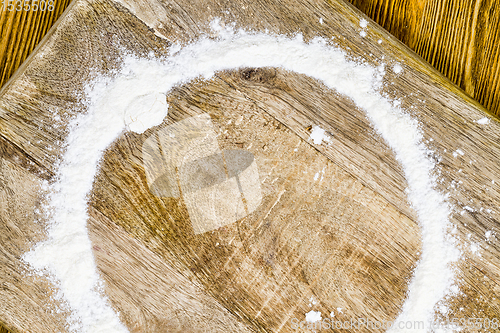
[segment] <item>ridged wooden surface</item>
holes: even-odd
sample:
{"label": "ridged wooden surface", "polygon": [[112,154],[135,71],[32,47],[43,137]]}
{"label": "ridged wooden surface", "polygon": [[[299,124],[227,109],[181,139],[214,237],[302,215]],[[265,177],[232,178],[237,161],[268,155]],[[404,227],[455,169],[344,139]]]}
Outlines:
{"label": "ridged wooden surface", "polygon": [[[351,102],[310,77],[272,68],[223,71],[209,81],[188,83],[175,88],[166,96],[171,109],[162,126],[202,113],[210,115],[223,149],[249,149],[258,163],[263,196],[262,205],[255,212],[234,223],[206,234],[194,234],[182,199],[159,198],[149,193],[141,152],[142,144],[155,129],[142,134],[124,133],[106,150],[90,196],[88,228],[98,269],[105,282],[105,292],[130,332],[293,332],[289,320],[313,309],[327,315],[338,307],[345,309],[340,320],[369,316],[375,320],[394,319],[401,307],[407,288],[407,279],[419,257],[420,235],[415,214],[405,198],[406,181],[392,150],[376,133],[361,110]],[[485,110],[384,30],[372,24],[361,38],[360,13],[342,1],[297,1],[269,0],[264,2],[170,1],[144,0],[77,0],[62,19],[49,40],[39,50],[44,56],[33,57],[0,96],[0,282],[0,321],[13,331],[44,332],[64,331],[65,314],[53,315],[48,309],[54,308],[48,281],[25,275],[20,257],[43,236],[43,223],[35,222],[45,197],[36,190],[44,180],[53,180],[67,133],[68,120],[87,110],[81,101],[87,82],[97,75],[104,75],[117,67],[125,48],[138,55],[167,53],[171,41],[187,42],[209,32],[209,22],[215,17],[243,28],[291,35],[300,31],[307,41],[316,36],[332,38],[351,56],[374,66],[388,63],[384,93],[401,101],[403,108],[417,120],[430,149],[440,156],[438,190],[449,193],[449,202],[455,209],[449,218],[457,228],[456,236],[465,256],[457,265],[457,284],[462,293],[451,300],[449,317],[456,318],[496,318],[500,312],[500,257],[498,211],[500,196],[500,123],[493,121],[485,127],[473,122],[485,116]],[[309,138],[312,125],[321,125],[332,139],[332,145],[315,145]],[[404,72],[397,74],[391,68],[396,61],[402,64]],[[470,252],[471,241],[481,249],[481,257]],[[315,183],[314,173],[323,170],[326,179]],[[318,302],[314,308],[307,303],[313,295]],[[467,155],[452,156],[458,147]],[[484,236],[491,229],[494,236],[489,241]],[[461,209],[467,204],[474,212]]]}
{"label": "ridged wooden surface", "polygon": [[347,0],[399,39],[478,101],[495,114],[500,115],[500,7],[497,0],[449,0],[443,1],[425,0]]}
{"label": "ridged wooden surface", "polygon": [[0,6],[0,88],[4,85],[34,49],[67,7],[71,0],[54,0],[54,8],[51,12],[47,9],[44,11],[40,10],[34,11],[33,9],[27,10],[16,10],[17,5],[14,5],[14,10],[9,10],[7,0],[4,0]]}
{"label": "ridged wooden surface", "polygon": [[[347,0],[399,39],[495,114],[500,115],[500,8],[494,0],[458,0],[442,1],[421,0],[417,1],[407,0]],[[51,11],[7,11],[5,6],[0,6],[0,87],[7,81],[32,51],[68,5],[71,0],[54,0],[55,9]]]}

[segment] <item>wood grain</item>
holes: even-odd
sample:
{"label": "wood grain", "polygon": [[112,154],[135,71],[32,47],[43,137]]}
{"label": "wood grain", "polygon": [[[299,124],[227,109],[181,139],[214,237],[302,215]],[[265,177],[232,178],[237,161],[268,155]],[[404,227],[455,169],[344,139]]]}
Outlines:
{"label": "wood grain", "polygon": [[8,0],[2,2],[0,9],[0,87],[2,87],[27,58],[46,34],[70,3],[70,0],[51,0],[53,4],[53,10],[31,10],[18,9],[20,2],[13,1],[14,7],[9,6]]}
{"label": "wood grain", "polygon": [[[183,273],[201,283],[206,292],[256,331],[291,332],[290,321],[309,311],[308,301],[313,296],[324,314],[338,307],[347,309],[338,319],[360,317],[363,313],[380,320],[389,320],[396,315],[405,294],[405,281],[417,259],[419,244],[418,227],[385,200],[347,174],[286,127],[271,117],[266,110],[245,99],[231,87],[218,80],[198,87],[189,86],[172,94],[172,108],[165,124],[204,112],[211,115],[222,149],[244,148],[254,154],[261,179],[263,203],[256,211],[236,223],[202,235],[194,234],[183,200],[158,199],[145,188],[143,165],[139,148],[151,131],[141,136],[128,134],[108,151],[96,181],[91,204],[106,216],[120,225],[130,234],[150,245],[168,261],[184,266]],[[314,181],[314,174],[324,169],[324,181]],[[240,119],[239,125],[225,125],[232,119]],[[373,302],[359,302],[360,299],[378,300]],[[336,100],[332,99],[329,105],[334,107]],[[202,105],[193,101],[203,99]]]}
{"label": "wood grain", "polygon": [[399,39],[483,105],[496,115],[500,115],[500,8],[495,0],[455,0],[443,1],[421,0],[417,1],[407,0],[347,0]]}
{"label": "wood grain", "polygon": [[[409,276],[419,257],[420,236],[416,215],[406,200],[404,175],[392,151],[373,129],[364,114],[347,99],[309,77],[272,68],[245,68],[217,73],[210,81],[194,81],[175,88],[168,94],[169,114],[163,124],[141,135],[125,132],[107,149],[90,196],[88,226],[98,267],[105,282],[105,292],[131,332],[199,331],[208,332],[291,332],[290,319],[304,320],[304,314],[312,309],[328,314],[338,307],[345,309],[339,320],[370,316],[373,320],[394,319],[404,300]],[[439,164],[438,190],[448,193],[458,241],[466,256],[457,266],[458,285],[462,293],[451,301],[450,318],[497,317],[500,312],[500,248],[497,241],[500,192],[500,124],[494,120],[487,126],[478,126],[474,121],[485,116],[485,109],[384,30],[371,24],[364,39],[359,35],[361,14],[343,1],[253,2],[182,2],[78,0],[60,20],[58,26],[0,96],[0,128],[4,185],[0,226],[4,238],[0,266],[0,322],[13,331],[41,332],[64,331],[65,314],[52,314],[51,285],[41,277],[26,278],[20,256],[43,236],[43,217],[36,214],[45,197],[35,189],[44,181],[53,182],[57,164],[61,157],[69,119],[86,110],[82,97],[87,81],[118,68],[124,48],[136,55],[165,54],[172,41],[187,42],[209,31],[208,23],[216,16],[239,27],[290,35],[300,31],[308,41],[317,35],[333,39],[352,57],[372,65],[388,64],[384,93],[401,100],[402,106],[420,123],[422,131]],[[195,234],[183,199],[155,197],[148,191],[141,146],[151,133],[182,119],[204,113],[210,115],[222,149],[246,149],[256,157],[264,202],[255,212],[232,224],[205,234]],[[333,141],[331,145],[314,145],[309,137],[312,124],[324,127]],[[403,65],[403,73],[397,74],[389,69],[396,61]],[[322,181],[314,181],[315,173],[325,170]],[[453,152],[460,147],[466,154],[455,158]],[[481,249],[480,256],[470,250],[473,243]],[[493,238],[485,240],[486,230],[493,230]],[[309,305],[311,296],[319,302],[313,307]],[[462,211],[465,204],[475,211]]]}

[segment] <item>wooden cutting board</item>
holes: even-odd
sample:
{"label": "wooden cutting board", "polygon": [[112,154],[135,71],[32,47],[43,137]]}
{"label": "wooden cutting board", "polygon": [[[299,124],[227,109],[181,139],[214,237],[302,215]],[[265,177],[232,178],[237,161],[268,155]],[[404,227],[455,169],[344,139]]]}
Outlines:
{"label": "wooden cutting board", "polygon": [[[131,332],[292,332],[290,320],[310,311],[311,296],[316,299],[315,309],[324,313],[343,307],[339,320],[362,317],[392,321],[401,309],[409,280],[420,254],[420,232],[416,217],[405,196],[406,180],[393,152],[371,126],[364,114],[348,99],[332,91],[312,78],[278,69],[268,68],[219,72],[212,80],[182,84],[168,95],[169,113],[165,125],[190,117],[209,114],[223,150],[246,149],[258,164],[262,204],[248,216],[209,233],[195,234],[183,201],[156,197],[149,191],[141,150],[152,131],[140,135],[126,132],[107,149],[90,196],[88,226],[95,256],[110,301]],[[400,62],[405,70],[399,76],[389,71],[386,77],[386,94],[401,99],[402,105],[419,122],[430,147],[443,157],[438,165],[443,179],[437,189],[450,193],[449,203],[458,207],[469,206],[474,212],[456,210],[451,217],[464,248],[465,258],[457,265],[461,295],[451,300],[453,318],[497,318],[499,313],[500,249],[495,235],[487,242],[485,231],[499,232],[498,220],[500,192],[500,124],[494,120],[485,127],[473,122],[485,116],[485,110],[425,62],[373,23],[368,24],[368,37],[360,37],[360,13],[342,1],[193,2],[76,0],[26,65],[0,93],[1,191],[0,323],[12,331],[41,332],[64,331],[65,315],[51,313],[53,289],[48,281],[27,275],[19,257],[44,236],[42,223],[35,222],[44,199],[36,190],[43,180],[53,180],[67,130],[68,119],[84,110],[81,94],[86,83],[97,73],[105,74],[117,67],[124,48],[138,55],[163,54],[172,41],[187,42],[209,31],[209,22],[216,17],[242,28],[285,34],[302,33],[307,41],[315,36],[332,37],[352,57],[372,64]],[[332,145],[317,146],[309,138],[312,125],[320,124],[335,139]],[[480,257],[469,252],[471,241],[482,249]],[[468,154],[455,158],[452,153],[458,148]],[[322,171],[322,181],[314,180],[316,172]],[[56,123],[51,114],[57,113],[62,120]],[[459,191],[451,189],[459,182]]]}

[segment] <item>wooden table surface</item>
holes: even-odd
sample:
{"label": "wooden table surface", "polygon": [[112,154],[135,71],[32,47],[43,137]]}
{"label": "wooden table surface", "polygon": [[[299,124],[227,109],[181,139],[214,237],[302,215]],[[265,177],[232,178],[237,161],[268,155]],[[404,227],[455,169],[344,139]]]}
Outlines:
{"label": "wooden table surface", "polygon": [[347,0],[374,20],[408,46],[493,113],[500,116],[500,7],[495,0],[456,0],[444,1],[422,0]]}
{"label": "wooden table surface", "polygon": [[9,2],[9,0],[3,0],[0,7],[0,87],[2,87],[35,49],[39,43],[70,3],[70,0],[34,0],[23,3],[19,0]]}
{"label": "wooden table surface", "polygon": [[[131,332],[292,332],[288,321],[309,311],[309,297],[316,296],[323,314],[338,306],[345,309],[342,319],[370,316],[379,320],[393,320],[401,309],[410,275],[420,255],[420,233],[415,214],[406,199],[404,176],[394,154],[352,102],[309,77],[272,68],[251,71],[245,69],[221,72],[205,83],[193,82],[175,88],[168,96],[170,108],[166,123],[203,113],[211,115],[217,133],[229,133],[221,144],[222,149],[247,148],[259,162],[263,201],[259,210],[236,223],[200,236],[194,235],[182,204],[170,199],[159,200],[148,191],[140,150],[149,132],[141,135],[128,132],[119,137],[107,150],[90,197],[88,226],[96,260],[112,305]],[[464,247],[465,258],[456,267],[461,294],[452,300],[450,316],[456,318],[483,317],[496,318],[500,312],[500,248],[496,238],[486,241],[485,230],[500,231],[498,220],[500,192],[500,124],[495,120],[483,127],[474,122],[486,115],[484,109],[414,53],[377,25],[369,24],[366,37],[359,36],[361,13],[342,1],[197,2],[80,0],[73,2],[43,45],[0,95],[1,182],[0,323],[14,331],[39,332],[64,331],[65,316],[50,314],[51,283],[26,275],[19,257],[43,237],[43,226],[34,220],[44,198],[35,189],[45,180],[53,180],[67,130],[68,119],[85,110],[80,97],[85,85],[96,73],[105,74],[117,67],[124,48],[138,55],[163,54],[171,41],[188,42],[209,31],[209,23],[215,16],[244,28],[283,34],[302,33],[306,40],[316,36],[333,37],[350,56],[372,64],[401,62],[404,69],[400,75],[387,71],[385,93],[400,100],[406,111],[419,121],[425,138],[434,138],[429,146],[441,156],[439,190],[450,194],[449,201],[453,207],[471,206],[475,212],[455,210],[450,218]],[[308,138],[313,124],[321,124],[334,139],[332,146],[316,146]],[[326,182],[314,184],[302,176],[324,168]],[[481,257],[469,252],[471,241],[481,248]],[[459,148],[467,154],[456,159],[451,153]],[[54,113],[63,120],[55,127]],[[230,119],[244,119],[237,127]],[[460,183],[459,190],[452,190],[456,182]]]}

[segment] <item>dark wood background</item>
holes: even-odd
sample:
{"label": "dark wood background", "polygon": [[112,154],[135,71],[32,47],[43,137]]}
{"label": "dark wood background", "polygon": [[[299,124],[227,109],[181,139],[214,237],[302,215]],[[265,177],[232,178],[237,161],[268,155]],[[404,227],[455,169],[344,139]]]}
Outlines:
{"label": "dark wood background", "polygon": [[500,7],[497,1],[492,0],[347,0],[408,46],[493,113],[500,116],[500,68],[499,64],[500,48]]}
{"label": "dark wood background", "polygon": [[[31,10],[27,11],[8,10],[8,0],[3,0],[0,4],[0,87],[4,85],[8,80],[27,58],[65,10],[69,4],[71,0],[54,0],[54,10],[36,11]],[[16,0],[13,0],[14,7],[16,7]]]}

